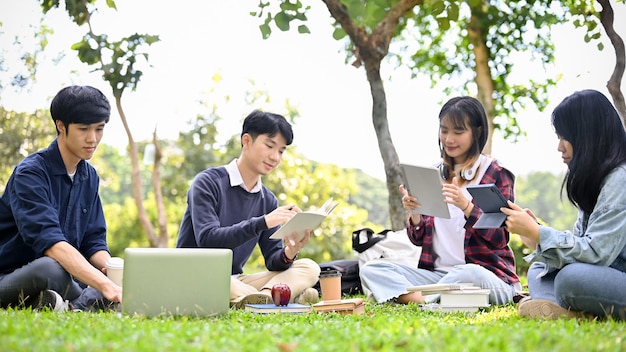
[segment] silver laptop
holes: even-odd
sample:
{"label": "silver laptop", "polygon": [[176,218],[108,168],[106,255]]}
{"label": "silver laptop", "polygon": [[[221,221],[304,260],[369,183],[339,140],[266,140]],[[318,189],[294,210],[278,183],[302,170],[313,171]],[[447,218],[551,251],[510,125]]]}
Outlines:
{"label": "silver laptop", "polygon": [[160,316],[181,315],[202,317],[222,315],[229,311],[231,271],[232,265],[232,251],[228,249],[190,248],[126,248],[124,256],[123,291],[122,304],[122,313],[149,317]]}
{"label": "silver laptop", "polygon": [[417,201],[422,205],[413,212],[425,215],[433,216],[450,220],[450,216],[448,204],[444,202],[444,198],[442,192],[442,182],[439,170],[434,167],[428,167],[405,164],[399,164],[405,173],[408,191],[411,196],[417,197]]}

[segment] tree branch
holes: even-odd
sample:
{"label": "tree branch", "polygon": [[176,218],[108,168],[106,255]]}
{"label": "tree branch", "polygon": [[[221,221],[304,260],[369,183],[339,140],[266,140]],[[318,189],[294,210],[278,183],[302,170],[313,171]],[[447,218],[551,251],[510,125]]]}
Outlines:
{"label": "tree branch", "polygon": [[[376,62],[379,62],[387,55],[390,42],[400,19],[413,9],[417,5],[423,3],[423,0],[402,0],[388,12],[384,19],[376,26],[373,32],[369,35],[364,28],[357,25],[349,15],[347,7],[339,0],[322,0],[326,5],[331,15],[340,25],[349,37],[355,46],[357,61],[353,65],[358,67],[364,62],[363,55],[370,57]],[[367,54],[363,53],[367,50]]]}
{"label": "tree branch", "polygon": [[615,30],[613,25],[614,21],[614,12],[609,0],[598,0],[602,7],[602,11],[600,13],[600,20],[615,50],[616,62],[613,73],[610,79],[607,83],[607,87],[612,97],[617,110],[620,114],[623,122],[626,126],[626,105],[623,94],[620,89],[625,70],[626,62],[626,56],[624,42]]}

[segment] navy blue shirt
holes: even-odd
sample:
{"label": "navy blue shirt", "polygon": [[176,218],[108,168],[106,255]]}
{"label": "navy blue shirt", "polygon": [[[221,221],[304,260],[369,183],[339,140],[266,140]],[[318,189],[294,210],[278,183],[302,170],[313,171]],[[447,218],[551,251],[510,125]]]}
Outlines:
{"label": "navy blue shirt", "polygon": [[47,148],[30,155],[17,165],[10,178],[4,192],[0,197],[0,273],[11,272],[44,255],[45,251],[58,242],[64,241],[74,246],[87,260],[96,252],[108,249],[106,242],[106,225],[101,202],[98,191],[99,179],[95,169],[84,160],[79,161],[73,181],[68,175],[55,139]]}
{"label": "navy blue shirt", "polygon": [[264,216],[278,207],[278,202],[274,194],[263,185],[259,192],[253,193],[249,192],[238,185],[231,186],[229,175],[225,167],[217,167],[204,170],[195,177],[188,192],[187,207],[182,220],[178,236],[176,247],[228,248],[233,250],[232,274],[239,274],[243,272],[243,267],[249,258],[258,242],[265,261],[266,268],[271,271],[280,271],[288,269],[293,261],[286,258],[281,240],[268,238],[280,227],[268,229]]}

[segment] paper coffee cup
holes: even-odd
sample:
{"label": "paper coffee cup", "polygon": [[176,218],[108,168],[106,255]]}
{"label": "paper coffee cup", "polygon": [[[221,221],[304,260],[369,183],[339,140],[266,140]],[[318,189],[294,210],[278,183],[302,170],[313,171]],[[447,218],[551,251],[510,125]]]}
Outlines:
{"label": "paper coffee cup", "polygon": [[106,262],[105,266],[107,270],[107,277],[116,284],[121,287],[123,283],[123,279],[124,259],[117,257],[112,257]]}
{"label": "paper coffee cup", "polygon": [[341,273],[337,270],[325,270],[320,273],[319,279],[320,281],[321,295],[323,301],[335,301],[341,299]]}

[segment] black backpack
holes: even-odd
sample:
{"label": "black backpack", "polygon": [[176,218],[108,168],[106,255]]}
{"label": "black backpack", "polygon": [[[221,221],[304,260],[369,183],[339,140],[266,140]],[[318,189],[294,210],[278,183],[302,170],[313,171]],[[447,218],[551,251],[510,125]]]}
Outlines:
{"label": "black backpack", "polygon": [[[336,270],[341,273],[341,288],[342,294],[348,295],[364,293],[363,292],[359,275],[359,267],[358,260],[354,259],[341,259],[319,264],[321,271]],[[319,280],[313,287],[321,293]]]}

